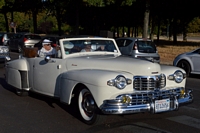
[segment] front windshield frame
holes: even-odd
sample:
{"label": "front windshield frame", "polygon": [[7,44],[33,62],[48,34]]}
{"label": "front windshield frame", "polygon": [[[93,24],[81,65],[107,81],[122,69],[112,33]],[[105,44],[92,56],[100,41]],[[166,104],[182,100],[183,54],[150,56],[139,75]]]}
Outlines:
{"label": "front windshield frame", "polygon": [[[63,49],[62,53],[65,53],[62,55],[69,56],[67,55],[80,54],[97,54],[104,53],[121,54],[116,44],[114,39],[108,38],[69,38],[65,39],[61,39],[60,42],[60,43],[63,47]],[[87,45],[91,45],[91,49],[92,49],[90,52],[82,51]],[[99,50],[103,47],[106,48],[103,50]]]}

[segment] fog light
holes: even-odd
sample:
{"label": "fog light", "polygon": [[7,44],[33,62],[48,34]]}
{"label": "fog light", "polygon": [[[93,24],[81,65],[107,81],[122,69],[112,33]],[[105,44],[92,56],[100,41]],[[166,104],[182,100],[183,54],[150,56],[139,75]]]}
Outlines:
{"label": "fog light", "polygon": [[185,93],[184,89],[180,91],[180,97],[184,97]]}
{"label": "fog light", "polygon": [[122,96],[122,103],[130,103],[131,102],[131,98],[128,96]]}

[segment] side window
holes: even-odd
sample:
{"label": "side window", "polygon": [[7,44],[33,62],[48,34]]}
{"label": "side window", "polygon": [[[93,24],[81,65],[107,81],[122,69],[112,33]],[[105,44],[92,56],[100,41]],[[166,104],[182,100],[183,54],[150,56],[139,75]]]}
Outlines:
{"label": "side window", "polygon": [[124,44],[124,48],[125,47],[129,45],[134,41],[127,39],[126,39]]}
{"label": "side window", "polygon": [[64,47],[65,53],[66,55],[71,54],[73,47],[74,49],[74,44],[68,41],[64,41],[63,45]]}

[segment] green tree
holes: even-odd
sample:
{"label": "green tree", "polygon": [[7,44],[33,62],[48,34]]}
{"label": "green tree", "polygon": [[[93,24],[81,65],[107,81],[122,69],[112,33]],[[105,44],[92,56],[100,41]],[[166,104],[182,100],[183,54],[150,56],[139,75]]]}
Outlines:
{"label": "green tree", "polygon": [[198,17],[195,18],[191,21],[189,23],[187,28],[187,32],[190,33],[196,33],[200,31],[200,18]]}

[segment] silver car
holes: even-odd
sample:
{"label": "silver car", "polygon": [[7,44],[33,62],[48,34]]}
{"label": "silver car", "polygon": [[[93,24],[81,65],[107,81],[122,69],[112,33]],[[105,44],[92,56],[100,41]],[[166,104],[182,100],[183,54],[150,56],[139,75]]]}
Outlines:
{"label": "silver car", "polygon": [[177,66],[185,70],[188,77],[189,76],[191,75],[189,74],[200,74],[200,48],[197,49],[186,53],[184,53],[179,55],[174,59],[173,64],[175,66]]}
{"label": "silver car", "polygon": [[13,35],[15,33],[9,33],[4,32],[0,33],[0,45],[7,46],[10,39]]}
{"label": "silver car", "polygon": [[30,48],[35,47],[33,46],[41,40],[41,36],[37,35],[38,34],[28,33],[17,33],[13,35],[10,39],[8,44],[10,51],[16,50],[20,53],[22,52],[23,48],[27,47]]}
{"label": "silver car", "polygon": [[154,42],[151,42],[153,41],[149,39],[137,38],[129,38],[125,37],[127,38],[118,38],[117,37],[116,42],[119,48],[122,55],[126,55],[131,56],[137,58],[151,60],[151,61],[159,63],[160,61],[160,57],[157,50],[156,46]]}
{"label": "silver car", "polygon": [[0,44],[0,62],[4,62],[6,57],[7,60],[10,60],[9,48],[5,45],[7,45],[7,41],[10,39],[8,38],[10,33],[0,33],[0,41],[1,39]]}

